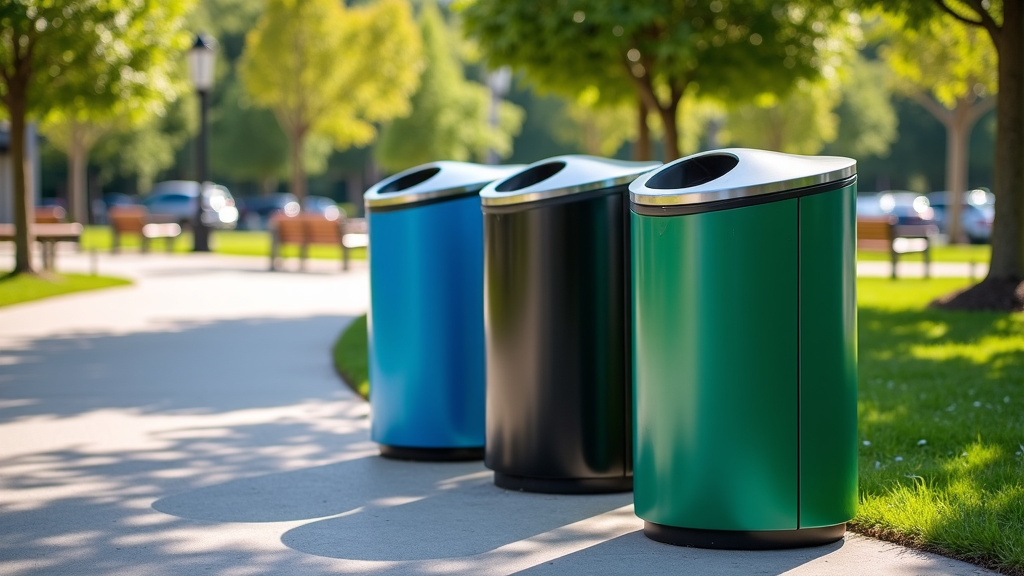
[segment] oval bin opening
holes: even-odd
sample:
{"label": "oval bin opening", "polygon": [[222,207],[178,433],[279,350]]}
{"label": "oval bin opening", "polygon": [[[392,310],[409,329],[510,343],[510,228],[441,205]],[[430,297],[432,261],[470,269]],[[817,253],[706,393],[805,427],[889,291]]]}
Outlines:
{"label": "oval bin opening", "polygon": [[676,189],[697,186],[716,179],[731,171],[739,162],[738,158],[729,154],[709,154],[687,160],[668,167],[655,175],[647,181],[646,186],[653,189]]}
{"label": "oval bin opening", "polygon": [[419,184],[427,180],[440,172],[440,167],[431,167],[406,175],[387,184],[378,190],[379,194],[395,192],[407,189]]}
{"label": "oval bin opening", "polygon": [[536,166],[513,176],[498,184],[494,189],[499,192],[507,192],[522,189],[547,179],[554,175],[563,169],[567,165],[563,162],[552,162]]}

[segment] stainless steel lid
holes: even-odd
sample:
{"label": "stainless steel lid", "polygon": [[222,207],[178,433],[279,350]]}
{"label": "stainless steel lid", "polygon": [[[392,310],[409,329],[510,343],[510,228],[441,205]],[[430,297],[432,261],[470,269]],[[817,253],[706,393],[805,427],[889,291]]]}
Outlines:
{"label": "stainless steel lid", "polygon": [[825,156],[804,156],[752,149],[730,148],[691,155],[672,162],[633,181],[629,188],[631,202],[638,205],[657,206],[691,205],[771,194],[843,180],[856,174],[856,162],[850,158]]}
{"label": "stainless steel lid", "polygon": [[451,161],[439,161],[421,165],[391,176],[368,189],[364,195],[364,201],[367,208],[391,207],[474,193],[480,190],[484,185],[497,179],[501,179],[522,169],[525,165],[488,165]]}
{"label": "stainless steel lid", "polygon": [[480,193],[483,206],[498,206],[525,203],[628,184],[638,176],[659,166],[660,162],[632,162],[608,159],[584,155],[567,155],[549,158],[532,164],[521,171],[504,179],[489,183]]}

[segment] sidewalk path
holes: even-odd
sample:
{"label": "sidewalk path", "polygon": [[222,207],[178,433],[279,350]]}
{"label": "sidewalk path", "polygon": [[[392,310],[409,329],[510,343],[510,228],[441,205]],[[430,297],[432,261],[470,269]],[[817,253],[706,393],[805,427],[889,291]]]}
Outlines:
{"label": "sidewalk path", "polygon": [[[266,273],[264,259],[199,255],[99,256],[100,273],[133,276],[135,286],[72,295],[0,309],[0,573],[7,575],[354,574],[783,574],[882,574],[949,575],[991,574],[974,566],[850,534],[842,542],[818,548],[765,552],[710,551],[661,545],[644,538],[629,495],[555,496],[509,492],[494,487],[483,463],[425,464],[381,460],[368,436],[368,406],[342,386],[330,365],[329,350],[344,325],[367,309],[368,287],[365,263],[341,274],[335,262],[314,262],[309,272]],[[62,254],[57,263],[65,270],[88,270],[87,255]]]}

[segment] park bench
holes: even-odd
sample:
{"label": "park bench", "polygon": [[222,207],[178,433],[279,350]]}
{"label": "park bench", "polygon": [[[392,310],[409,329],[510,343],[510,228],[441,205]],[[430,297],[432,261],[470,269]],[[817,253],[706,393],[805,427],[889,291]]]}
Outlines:
{"label": "park bench", "polygon": [[858,250],[886,252],[890,254],[892,279],[897,279],[897,262],[901,255],[912,253],[922,253],[924,262],[924,277],[930,277],[930,256],[931,238],[938,234],[938,227],[932,224],[914,224],[900,225],[896,223],[896,217],[857,217],[857,246]]}
{"label": "park bench", "polygon": [[287,245],[296,245],[299,249],[300,269],[304,269],[309,247],[313,245],[326,245],[339,246],[341,253],[343,270],[349,269],[349,250],[369,245],[365,219],[351,219],[341,216],[332,219],[325,215],[316,213],[301,213],[291,216],[279,213],[271,217],[270,228],[272,238],[270,258],[270,270],[276,270],[282,248]]}
{"label": "park bench", "polygon": [[[30,228],[30,235],[40,244],[42,251],[43,266],[44,270],[52,271],[55,267],[56,251],[56,243],[61,242],[79,242],[83,228],[81,224],[75,223],[53,222],[46,222],[42,223],[33,223]],[[15,241],[16,229],[13,224],[0,224],[0,241]]]}
{"label": "park bench", "polygon": [[145,207],[140,205],[119,205],[110,208],[107,215],[113,235],[111,249],[111,253],[116,253],[120,250],[121,236],[127,234],[131,234],[140,236],[141,251],[144,253],[148,252],[150,240],[163,238],[167,252],[172,252],[174,241],[182,232],[181,227],[178,223],[153,221]]}
{"label": "park bench", "polygon": [[36,223],[62,223],[66,221],[67,212],[62,206],[39,206],[34,209],[35,215],[34,219]]}

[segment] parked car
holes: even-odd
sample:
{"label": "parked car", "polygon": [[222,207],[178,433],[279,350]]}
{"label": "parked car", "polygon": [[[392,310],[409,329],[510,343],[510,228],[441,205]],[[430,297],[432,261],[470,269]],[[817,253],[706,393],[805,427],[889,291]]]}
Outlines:
{"label": "parked car", "polygon": [[304,200],[302,206],[305,212],[317,213],[325,215],[328,219],[335,220],[341,215],[341,211],[334,200],[330,198],[321,196],[307,196]]}
{"label": "parked car", "polygon": [[886,191],[873,194],[858,194],[856,206],[857,216],[876,216],[891,215],[896,216],[898,225],[926,224],[934,224],[934,212],[930,205],[927,197],[913,192],[905,191]]}
{"label": "parked car", "polygon": [[[992,224],[994,217],[994,200],[993,195],[982,190],[974,190],[964,193],[961,206],[961,226],[970,243],[986,243],[990,241]],[[935,213],[935,220],[942,234],[948,233],[948,192],[932,192],[927,197]]]}
{"label": "parked car", "polygon": [[[199,196],[199,183],[192,181],[182,181],[165,181],[155,184],[153,190],[142,202],[152,217],[180,223],[183,227],[190,226],[197,211],[196,203]],[[208,182],[203,185],[202,202],[202,221],[206,226],[219,229],[235,229],[238,219],[238,213],[233,196],[226,187]]]}
{"label": "parked car", "polygon": [[239,211],[239,228],[247,230],[266,230],[271,216],[280,211],[298,211],[298,204],[294,195],[290,193],[277,193],[268,195],[242,198],[237,199],[237,207]]}

